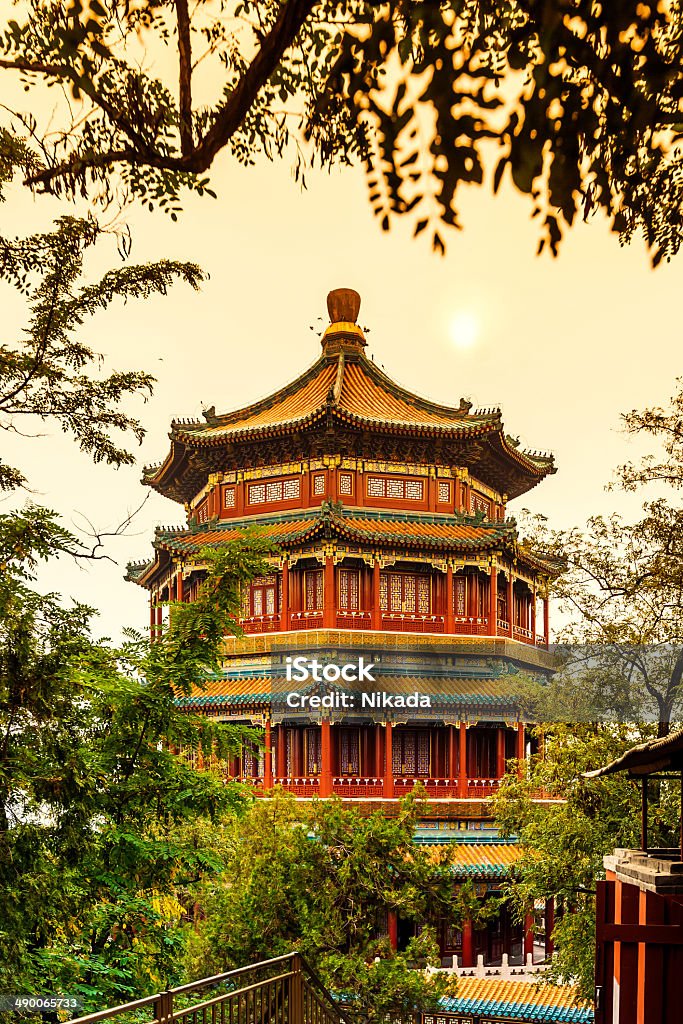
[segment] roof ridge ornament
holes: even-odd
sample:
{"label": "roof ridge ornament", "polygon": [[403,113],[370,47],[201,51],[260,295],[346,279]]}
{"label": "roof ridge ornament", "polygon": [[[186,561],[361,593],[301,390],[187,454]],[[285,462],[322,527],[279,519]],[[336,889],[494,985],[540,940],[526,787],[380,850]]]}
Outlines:
{"label": "roof ridge ornament", "polygon": [[361,299],[360,294],[352,288],[338,288],[329,292],[327,298],[327,307],[330,320],[330,324],[323,334],[321,342],[324,356],[335,356],[341,353],[359,353],[366,345],[364,334],[357,322],[360,309]]}

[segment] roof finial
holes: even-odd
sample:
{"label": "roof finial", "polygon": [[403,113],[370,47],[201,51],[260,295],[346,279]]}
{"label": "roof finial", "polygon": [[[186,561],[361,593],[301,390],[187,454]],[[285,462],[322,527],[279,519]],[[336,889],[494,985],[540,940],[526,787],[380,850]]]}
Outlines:
{"label": "roof finial", "polygon": [[360,309],[361,297],[355,290],[347,288],[340,288],[330,291],[327,297],[327,306],[331,324],[342,322],[356,323]]}

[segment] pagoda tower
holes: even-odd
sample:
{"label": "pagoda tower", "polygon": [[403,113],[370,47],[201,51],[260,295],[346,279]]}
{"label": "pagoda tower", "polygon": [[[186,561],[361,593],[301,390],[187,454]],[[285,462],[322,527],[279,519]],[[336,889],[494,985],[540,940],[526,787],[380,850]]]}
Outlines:
{"label": "pagoda tower", "polygon": [[[151,635],[162,628],[167,603],[193,600],[204,576],[200,550],[228,543],[255,525],[278,546],[268,574],[253,581],[244,596],[241,636],[224,639],[224,675],[183,701],[188,710],[263,728],[264,746],[245,748],[229,772],[265,794],[278,784],[301,799],[337,795],[359,807],[396,813],[397,800],[420,782],[426,789],[430,807],[415,840],[424,843],[459,842],[459,878],[472,878],[482,899],[497,889],[516,858],[518,847],[497,837],[488,802],[512,757],[523,762],[534,746],[515,697],[514,675],[547,676],[550,670],[548,582],[558,569],[522,546],[506,506],[556,470],[551,456],[523,450],[505,431],[499,409],[474,410],[464,398],[454,407],[438,405],[397,386],[366,354],[366,340],[357,321],[361,299],[355,291],[339,288],[328,295],[329,327],[323,332],[321,356],[303,374],[264,400],[230,413],[205,412],[203,421],[173,421],[170,452],[162,464],[144,471],[144,483],[185,507],[187,523],[178,529],[157,529],[153,561],[129,566],[128,578],[149,590]],[[456,955],[465,963],[533,953],[532,917],[518,927],[503,914],[480,933],[443,925],[441,941],[444,959]],[[372,665],[372,681],[335,678],[288,678],[296,658],[321,666]],[[388,923],[393,942],[402,942],[400,921]]]}

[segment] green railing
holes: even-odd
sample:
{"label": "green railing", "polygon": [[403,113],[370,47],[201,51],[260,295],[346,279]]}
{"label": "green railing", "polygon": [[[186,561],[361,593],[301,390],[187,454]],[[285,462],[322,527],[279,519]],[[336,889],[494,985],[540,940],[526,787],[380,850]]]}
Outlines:
{"label": "green railing", "polygon": [[116,1020],[118,1024],[351,1024],[349,1017],[339,1006],[300,954],[293,953],[187,984],[118,1006],[71,1020],[68,1024],[95,1024],[100,1021]]}

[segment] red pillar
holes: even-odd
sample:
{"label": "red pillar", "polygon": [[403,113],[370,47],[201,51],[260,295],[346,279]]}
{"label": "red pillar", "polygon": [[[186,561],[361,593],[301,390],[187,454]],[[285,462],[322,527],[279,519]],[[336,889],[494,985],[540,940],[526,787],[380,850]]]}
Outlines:
{"label": "red pillar", "polygon": [[543,611],[544,617],[544,631],[546,646],[548,646],[550,641],[549,632],[549,600],[547,592],[544,601],[544,607]]}
{"label": "red pillar", "polygon": [[449,563],[447,567],[446,582],[446,598],[445,621],[445,632],[448,634],[453,634],[455,630],[454,599],[453,566]]}
{"label": "red pillar", "polygon": [[457,778],[457,757],[455,733],[455,729],[453,725],[448,725],[448,777],[454,782]]}
{"label": "red pillar", "polygon": [[391,947],[394,951],[398,949],[398,924],[396,911],[389,911],[387,916],[388,920],[388,934]]}
{"label": "red pillar", "polygon": [[523,722],[519,722],[517,726],[517,758],[519,762],[518,769],[518,774],[520,778],[523,778],[525,773],[524,771],[525,747],[525,725]]}
{"label": "red pillar", "polygon": [[163,608],[161,604],[158,604],[156,608],[156,639],[160,640],[162,636],[163,622]]}
{"label": "red pillar", "polygon": [[336,624],[336,599],[335,578],[334,563],[332,555],[328,555],[325,560],[324,575],[324,598],[323,627],[328,628],[333,628]]}
{"label": "red pillar", "polygon": [[372,592],[372,628],[377,630],[381,629],[380,589],[380,567],[379,562],[376,558],[373,565]]}
{"label": "red pillar", "polygon": [[552,933],[554,928],[554,898],[551,897],[545,901],[545,955],[547,959],[552,957],[554,950],[554,945]]}
{"label": "red pillar", "polygon": [[283,725],[277,725],[276,760],[276,778],[283,779],[286,775],[286,731]]}
{"label": "red pillar", "polygon": [[499,728],[497,731],[497,776],[500,780],[505,774],[505,768],[506,760],[505,756],[506,738],[506,732],[504,728]]}
{"label": "red pillar", "polygon": [[382,727],[378,722],[375,726],[374,740],[375,742],[374,755],[374,775],[377,780],[383,777],[383,751],[382,749],[383,735]]}
{"label": "red pillar", "polygon": [[507,603],[508,633],[511,638],[513,635],[514,609],[514,593],[512,568],[510,568],[507,585]]}
{"label": "red pillar", "polygon": [[179,570],[176,575],[176,602],[182,603],[184,598],[183,591],[183,577],[182,572],[183,571]]}
{"label": "red pillar", "polygon": [[383,796],[388,799],[392,799],[395,795],[394,788],[393,765],[393,752],[392,723],[388,720],[385,725],[385,737],[384,748],[385,752],[384,763],[383,788]]}
{"label": "red pillar", "polygon": [[467,730],[466,723],[461,722],[459,728],[459,764],[458,787],[460,797],[466,797],[468,788],[467,751]]}
{"label": "red pillar", "polygon": [[490,589],[489,612],[489,624],[488,635],[493,636],[497,636],[497,615],[498,593],[498,570],[497,565],[492,565],[490,573]]}
{"label": "red pillar", "polygon": [[467,918],[463,923],[462,932],[462,967],[475,967],[474,954],[474,944],[473,927],[471,919]]}
{"label": "red pillar", "polygon": [[536,615],[537,591],[536,582],[534,579],[531,601],[531,617],[530,628],[532,636],[532,642],[536,644]]}
{"label": "red pillar", "polygon": [[149,606],[150,610],[150,642],[154,642],[155,638],[156,631],[155,626],[155,608],[152,596],[150,594],[150,602]]}
{"label": "red pillar", "polygon": [[321,762],[319,786],[319,795],[322,797],[328,797],[332,795],[332,777],[333,779],[332,768],[331,729],[330,720],[326,718],[321,721]]}
{"label": "red pillar", "polygon": [[281,581],[281,590],[282,600],[280,622],[280,630],[284,631],[289,628],[289,564],[288,559],[284,559],[283,563]]}
{"label": "red pillar", "polygon": [[271,722],[269,716],[265,722],[265,731],[264,740],[265,744],[264,757],[264,778],[263,785],[266,790],[272,789],[273,785],[273,762]]}
{"label": "red pillar", "polygon": [[526,963],[527,955],[531,954],[533,958],[534,946],[534,933],[533,929],[534,923],[533,913],[526,913],[524,916],[524,962]]}

